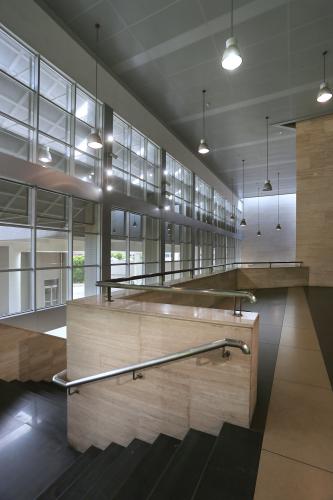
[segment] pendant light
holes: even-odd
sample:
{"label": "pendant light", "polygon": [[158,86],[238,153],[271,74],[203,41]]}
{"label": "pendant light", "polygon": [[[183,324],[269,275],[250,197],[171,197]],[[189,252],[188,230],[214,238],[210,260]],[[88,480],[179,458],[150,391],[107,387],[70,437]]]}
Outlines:
{"label": "pendant light", "polygon": [[205,116],[206,112],[206,103],[205,99],[206,95],[206,90],[202,90],[202,103],[203,107],[202,114],[202,138],[200,141],[199,147],[198,148],[198,152],[201,154],[207,154],[209,151],[209,147],[207,143],[205,138],[206,130]]}
{"label": "pendant light", "polygon": [[257,197],[258,207],[258,211],[257,218],[258,216],[257,223],[257,232],[256,236],[259,237],[263,236],[262,235],[260,228],[260,189],[258,185],[257,190],[258,190]]}
{"label": "pendant light", "polygon": [[39,153],[38,160],[43,163],[51,163],[52,161],[52,157],[49,146],[42,146],[40,149]]}
{"label": "pendant light", "polygon": [[269,179],[269,174],[268,170],[269,166],[269,153],[268,146],[269,148],[268,139],[268,122],[269,118],[270,117],[266,116],[266,165],[267,169],[266,176],[266,180],[264,184],[263,191],[272,191],[272,185],[270,180]]}
{"label": "pendant light", "polygon": [[233,221],[235,220],[234,209],[234,178],[232,178],[232,196],[231,207],[231,211],[230,220]]}
{"label": "pendant light", "polygon": [[245,160],[242,160],[243,180],[243,199],[243,206],[242,215],[242,219],[240,223],[240,226],[244,227],[247,226],[247,225],[244,213],[245,210],[244,209],[245,202],[244,199],[244,184],[245,186],[244,180],[245,176],[244,175],[244,166]]}
{"label": "pendant light", "polygon": [[277,216],[278,214],[277,220],[278,224],[277,222],[276,229],[278,231],[280,231],[282,228],[279,221],[279,173],[277,174],[278,176],[278,185],[277,202],[278,207]]}
{"label": "pendant light", "polygon": [[325,66],[326,59],[325,59],[328,52],[327,50],[323,52],[323,81],[321,82],[319,91],[317,95],[317,101],[321,103],[324,103],[329,101],[332,97],[332,92],[326,80],[326,64]]}
{"label": "pendant light", "polygon": [[97,126],[97,117],[98,101],[97,97],[98,93],[98,67],[97,56],[98,48],[99,34],[100,24],[96,23],[95,25],[96,33],[96,38],[95,61],[95,127],[91,131],[87,139],[87,143],[90,148],[95,149],[100,149],[104,146],[99,132]]}
{"label": "pendant light", "polygon": [[240,66],[242,62],[242,57],[240,51],[238,47],[237,40],[233,34],[233,0],[231,0],[231,36],[226,41],[226,47],[223,54],[221,63],[223,68],[230,71],[234,70]]}

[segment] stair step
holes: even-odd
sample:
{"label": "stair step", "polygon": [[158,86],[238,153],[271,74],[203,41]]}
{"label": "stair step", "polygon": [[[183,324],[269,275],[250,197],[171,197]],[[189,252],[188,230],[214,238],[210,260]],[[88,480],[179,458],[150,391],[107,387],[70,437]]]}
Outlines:
{"label": "stair step", "polygon": [[145,500],[147,496],[151,491],[165,469],[177,449],[179,445],[180,441],[172,437],[166,435],[160,434],[150,448],[146,455],[125,484],[121,488],[118,493],[114,496],[114,500]]}
{"label": "stair step", "polygon": [[[58,497],[62,500],[82,500],[91,488],[94,488],[98,483],[100,478],[104,473],[118,457],[124,449],[123,447],[115,443],[111,443],[103,452],[99,454],[83,476],[79,476],[75,482],[61,495]],[[95,498],[94,496],[90,496],[90,499]]]}
{"label": "stair step", "polygon": [[251,500],[254,494],[262,441],[262,434],[258,432],[227,423],[225,423],[222,428],[211,455],[195,496],[193,500],[219,500],[223,499],[242,500],[246,499]]}
{"label": "stair step", "polygon": [[77,480],[79,476],[86,473],[89,469],[91,465],[98,455],[103,452],[96,447],[92,446],[82,454],[71,466],[48,487],[42,494],[38,496],[38,500],[54,500],[58,498]]}
{"label": "stair step", "polygon": [[145,457],[151,445],[138,439],[134,439],[128,446],[111,465],[106,467],[101,473],[95,484],[82,498],[88,500],[92,498],[95,500],[113,500],[115,496],[122,486],[126,483],[128,479]]}
{"label": "stair step", "polygon": [[191,499],[212,449],[216,438],[212,435],[191,429],[187,434],[172,459],[161,478],[147,499],[152,500],[187,500]]}

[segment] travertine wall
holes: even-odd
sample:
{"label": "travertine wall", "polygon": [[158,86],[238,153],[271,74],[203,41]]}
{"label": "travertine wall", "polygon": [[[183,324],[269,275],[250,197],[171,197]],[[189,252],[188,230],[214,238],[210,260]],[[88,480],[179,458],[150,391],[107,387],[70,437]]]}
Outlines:
{"label": "travertine wall", "polygon": [[31,380],[37,381],[46,380],[51,380],[53,375],[66,367],[66,340],[59,338],[3,324],[0,324],[0,379],[9,381],[14,380],[24,381]]}
{"label": "travertine wall", "polygon": [[316,286],[333,286],[333,155],[333,114],[322,117],[308,120],[297,123],[296,133],[297,141],[297,190],[296,259],[304,261],[304,265],[309,266],[310,270],[309,279],[309,285]]}
{"label": "travertine wall", "polygon": [[251,355],[242,354],[238,349],[231,349],[232,355],[227,361],[222,358],[219,350],[145,371],[143,380],[132,380],[132,373],[119,378],[79,387],[79,393],[68,398],[68,441],[76,448],[82,451],[93,444],[104,449],[111,441],[126,445],[135,437],[153,442],[159,433],[165,433],[182,439],[190,427],[217,435],[225,420],[249,428],[256,400],[257,378],[258,318],[255,313],[245,313],[242,318],[234,317],[230,311],[162,304],[156,304],[117,299],[109,303],[98,297],[76,300],[68,305],[68,376],[69,380],[154,358],[226,337],[240,339],[248,343],[251,349]]}

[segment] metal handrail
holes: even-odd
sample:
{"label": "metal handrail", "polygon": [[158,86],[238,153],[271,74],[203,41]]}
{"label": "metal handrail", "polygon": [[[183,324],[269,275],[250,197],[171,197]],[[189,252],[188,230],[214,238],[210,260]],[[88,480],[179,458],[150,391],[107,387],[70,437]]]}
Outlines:
{"label": "metal handrail", "polygon": [[225,351],[226,346],[240,349],[243,353],[248,355],[251,354],[249,346],[244,342],[240,340],[225,338],[227,339],[219,340],[193,347],[157,358],[152,359],[120,368],[118,368],[105,372],[80,378],[75,380],[69,381],[65,378],[68,371],[65,370],[53,376],[53,382],[69,390],[71,388],[121,376],[130,373],[132,373],[134,380],[142,377],[141,373],[136,373],[146,369],[151,368],[172,362],[181,360],[207,352],[219,349],[222,349],[222,356],[228,358],[231,353]]}
{"label": "metal handrail", "polygon": [[224,265],[228,266],[232,265],[237,266],[245,265],[260,264],[268,264],[270,267],[271,268],[273,264],[298,264],[300,268],[301,267],[303,263],[303,261],[246,261],[242,262],[239,262],[227,263]]}
{"label": "metal handrail", "polygon": [[[227,290],[205,289],[193,289],[171,286],[141,285],[119,282],[115,280],[108,280],[106,281],[99,281],[95,284],[98,286],[107,288],[108,297],[108,301],[112,303],[111,288],[117,288],[133,290],[152,291],[159,292],[202,295],[216,296],[221,297],[230,297],[234,298],[234,316],[242,316],[242,299],[244,298],[248,300],[252,303],[256,303],[256,297],[252,292],[246,291]],[[237,299],[239,299],[239,306],[237,311]],[[131,278],[127,280],[138,279],[136,276]]]}

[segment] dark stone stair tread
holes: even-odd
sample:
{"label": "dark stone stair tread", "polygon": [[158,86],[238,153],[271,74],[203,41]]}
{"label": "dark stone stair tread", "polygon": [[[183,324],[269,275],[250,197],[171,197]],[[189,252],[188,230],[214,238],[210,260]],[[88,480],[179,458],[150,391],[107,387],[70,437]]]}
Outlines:
{"label": "dark stone stair tread", "polygon": [[96,458],[102,451],[92,445],[91,447],[82,454],[71,466],[48,487],[42,494],[38,496],[38,500],[52,500],[56,499],[62,495],[79,477],[87,471],[93,462]]}
{"label": "dark stone stair tread", "polygon": [[185,437],[165,471],[161,478],[147,499],[152,500],[187,500],[191,499],[212,449],[216,438],[212,435],[191,429]]}
{"label": "dark stone stair tread", "polygon": [[121,488],[118,493],[114,496],[114,500],[145,500],[147,496],[151,491],[165,469],[178,447],[180,442],[178,439],[166,435],[160,434],[152,445],[144,458],[126,482]]}
{"label": "dark stone stair tread", "polygon": [[251,500],[254,494],[262,441],[262,433],[247,429],[231,424],[226,423],[223,426],[210,457],[194,498],[194,500],[221,500],[222,498],[236,500]]}
{"label": "dark stone stair tread", "polygon": [[113,500],[115,496],[120,489],[126,482],[131,475],[142,461],[152,445],[138,439],[134,439],[122,452],[116,460],[102,472],[97,479],[96,484],[81,498],[88,500],[92,498],[95,500]]}
{"label": "dark stone stair tread", "polygon": [[124,449],[123,447],[115,443],[111,443],[103,452],[99,454],[84,476],[80,476],[74,484],[67,489],[59,498],[63,500],[82,500],[90,488],[97,484],[101,474],[103,474],[118,457]]}

